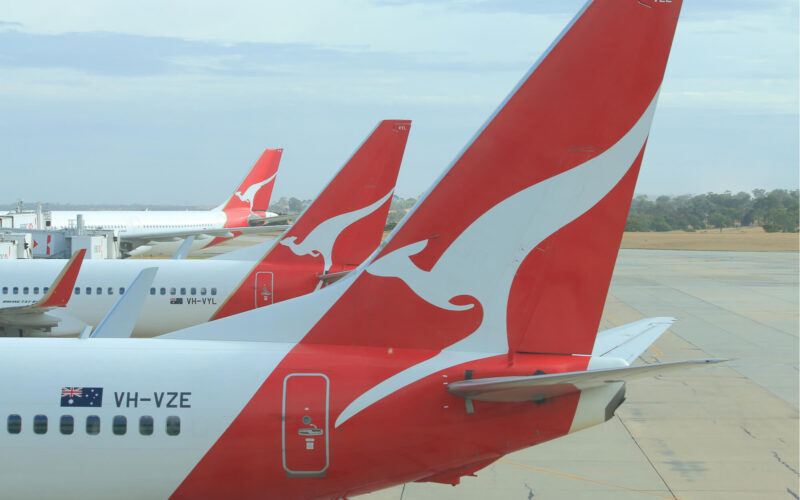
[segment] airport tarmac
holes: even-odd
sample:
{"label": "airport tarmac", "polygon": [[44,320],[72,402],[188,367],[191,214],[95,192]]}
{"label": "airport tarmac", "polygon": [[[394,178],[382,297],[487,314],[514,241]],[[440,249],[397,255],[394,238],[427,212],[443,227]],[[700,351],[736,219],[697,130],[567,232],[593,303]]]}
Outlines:
{"label": "airport tarmac", "polygon": [[705,358],[732,358],[728,363],[628,383],[626,402],[618,409],[616,417],[601,425],[507,456],[454,487],[431,483],[412,483],[357,497],[364,500],[400,500],[513,498],[524,499],[733,499],[798,499],[798,253],[772,253],[621,250],[618,260],[600,329],[604,329],[652,316],[673,316],[679,320],[644,354],[644,362]]}

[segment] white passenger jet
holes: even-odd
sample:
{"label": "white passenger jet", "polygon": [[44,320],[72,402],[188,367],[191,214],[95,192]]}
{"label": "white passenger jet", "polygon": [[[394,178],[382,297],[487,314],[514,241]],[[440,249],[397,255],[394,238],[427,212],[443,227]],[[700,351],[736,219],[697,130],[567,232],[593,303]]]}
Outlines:
{"label": "white passenger jet", "polygon": [[[7,335],[78,335],[88,326],[96,326],[141,270],[150,267],[159,268],[134,331],[134,336],[154,336],[312,292],[357,266],[375,250],[381,241],[394,188],[410,128],[410,122],[405,120],[387,120],[380,123],[320,194],[289,229],[277,240],[206,260],[156,260],[152,259],[86,260],[74,286],[73,296],[66,307],[40,315],[28,314],[25,322],[17,321],[18,314],[4,319],[4,310],[0,308],[0,329]],[[41,299],[48,285],[65,265],[65,260],[38,260],[17,259],[0,261],[0,304],[33,303]]]}
{"label": "white passenger jet", "polygon": [[192,247],[198,249],[218,243],[243,232],[266,232],[271,228],[251,228],[271,219],[277,221],[278,214],[268,211],[269,204],[283,149],[266,149],[262,155],[232,195],[224,202],[212,210],[158,211],[51,211],[50,227],[57,229],[77,226],[77,214],[82,214],[86,229],[115,229],[119,231],[122,251],[125,256],[149,255],[171,255],[178,247],[182,239],[192,235],[196,237]]}
{"label": "white passenger jet", "polygon": [[[627,380],[713,362],[705,360],[630,366],[672,321],[662,318],[645,320],[597,334],[598,327],[679,14],[681,0],[596,0],[589,2],[381,248],[353,273],[317,292],[152,339],[0,339],[0,483],[4,497],[19,499],[340,499],[415,480],[454,484],[510,453],[607,421],[623,401]],[[603,460],[607,449],[594,447],[592,460]]]}

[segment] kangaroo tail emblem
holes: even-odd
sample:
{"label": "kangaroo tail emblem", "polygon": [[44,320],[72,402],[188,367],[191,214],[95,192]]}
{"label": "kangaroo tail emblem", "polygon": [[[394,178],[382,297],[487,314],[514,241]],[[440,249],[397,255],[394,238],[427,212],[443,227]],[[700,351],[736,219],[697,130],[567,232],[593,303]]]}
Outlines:
{"label": "kangaroo tail emblem", "polygon": [[252,214],[254,209],[253,207],[254,199],[258,191],[265,185],[273,181],[276,177],[277,173],[267,179],[259,183],[253,184],[246,189],[243,193],[236,190],[235,195],[243,202],[249,203],[249,209]]}
{"label": "kangaroo tail emblem", "polygon": [[323,272],[328,272],[333,265],[332,256],[332,250],[336,241],[343,231],[352,224],[374,212],[392,196],[392,189],[388,193],[372,204],[357,210],[335,216],[321,223],[316,227],[298,244],[296,235],[283,238],[279,243],[289,248],[296,256],[310,255],[314,257],[323,256],[324,266]]}

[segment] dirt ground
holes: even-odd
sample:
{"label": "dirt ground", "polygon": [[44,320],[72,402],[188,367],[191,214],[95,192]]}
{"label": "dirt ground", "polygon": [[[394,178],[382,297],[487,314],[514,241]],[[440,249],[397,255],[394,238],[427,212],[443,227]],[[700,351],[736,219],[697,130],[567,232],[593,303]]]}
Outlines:
{"label": "dirt ground", "polygon": [[692,250],[709,251],[798,251],[800,236],[796,233],[766,233],[759,227],[754,228],[732,228],[721,230],[705,230],[693,232],[676,231],[662,232],[626,232],[623,236],[621,248],[628,249]]}

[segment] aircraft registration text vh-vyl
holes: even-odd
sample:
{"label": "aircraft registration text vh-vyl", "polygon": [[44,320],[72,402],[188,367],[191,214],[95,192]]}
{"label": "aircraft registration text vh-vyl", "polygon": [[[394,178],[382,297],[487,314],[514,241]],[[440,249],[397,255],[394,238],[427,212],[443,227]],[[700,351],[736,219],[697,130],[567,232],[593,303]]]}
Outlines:
{"label": "aircraft registration text vh-vyl", "polygon": [[598,333],[600,319],[678,19],[681,0],[594,0],[586,5],[393,233],[362,265],[336,283],[307,295],[150,339],[0,339],[0,408],[7,426],[0,434],[0,485],[7,498],[334,499],[414,480],[455,484],[504,455],[608,420],[623,400],[626,381],[714,360],[630,365],[670,325],[670,318],[653,318]]}
{"label": "aircraft registration text vh-vyl", "polygon": [[[385,120],[378,125],[296,222],[274,242],[268,242],[206,260],[170,260],[140,259],[86,260],[82,264],[57,260],[19,259],[0,261],[0,334],[15,336],[46,335],[79,335],[87,326],[96,327],[140,272],[148,267],[157,269],[132,335],[151,337],[312,292],[355,268],[377,248],[381,240],[410,127],[409,120]],[[72,286],[72,297],[58,306],[42,297],[61,282],[57,276],[61,270],[76,265],[81,266]]]}

